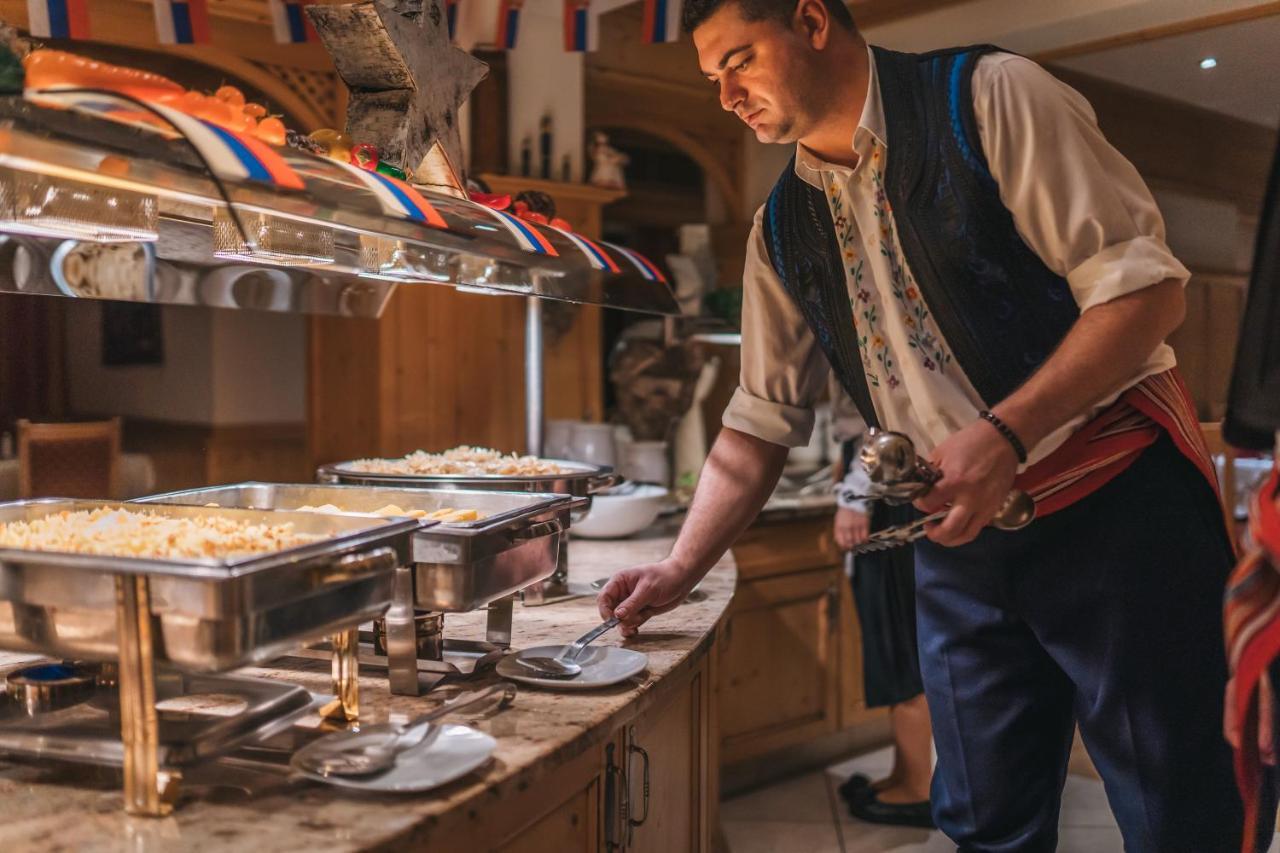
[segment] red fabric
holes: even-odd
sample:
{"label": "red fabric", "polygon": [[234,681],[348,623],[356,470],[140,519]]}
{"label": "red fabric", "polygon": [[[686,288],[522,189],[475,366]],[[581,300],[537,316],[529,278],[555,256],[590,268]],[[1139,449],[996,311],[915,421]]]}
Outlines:
{"label": "red fabric", "polygon": [[1251,503],[1250,533],[1254,546],[1235,569],[1228,582],[1224,606],[1224,626],[1232,681],[1226,710],[1240,736],[1239,746],[1235,752],[1235,767],[1237,782],[1245,807],[1243,852],[1251,853],[1255,843],[1263,759],[1258,741],[1260,727],[1273,725],[1274,720],[1261,715],[1259,690],[1267,669],[1280,653],[1280,494],[1280,471],[1274,469]]}
{"label": "red fabric", "polygon": [[1015,487],[1026,491],[1036,500],[1037,516],[1045,516],[1071,505],[1099,489],[1130,466],[1140,453],[1158,439],[1162,431],[1170,435],[1176,446],[1200,471],[1218,495],[1216,475],[1188,391],[1175,369],[1146,378],[1128,390],[1113,404],[1085,425],[1047,458],[1030,467],[1016,478]]}

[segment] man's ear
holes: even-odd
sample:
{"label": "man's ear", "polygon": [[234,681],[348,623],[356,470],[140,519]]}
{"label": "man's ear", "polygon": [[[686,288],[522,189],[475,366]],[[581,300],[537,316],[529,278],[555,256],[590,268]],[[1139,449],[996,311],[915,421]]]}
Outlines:
{"label": "man's ear", "polygon": [[832,21],[823,0],[798,0],[793,17],[793,27],[798,34],[814,48],[819,50],[824,49],[829,40]]}

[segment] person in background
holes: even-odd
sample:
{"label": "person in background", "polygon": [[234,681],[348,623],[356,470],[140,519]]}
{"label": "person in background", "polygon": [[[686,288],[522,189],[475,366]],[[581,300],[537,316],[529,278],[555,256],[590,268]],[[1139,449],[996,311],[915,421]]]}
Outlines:
{"label": "person in background", "polygon": [[866,540],[871,532],[911,521],[912,508],[856,499],[868,492],[869,480],[856,459],[866,428],[845,396],[845,405],[836,407],[835,434],[842,439],[844,479],[838,484],[834,533],[835,543],[845,554],[861,631],[865,701],[869,708],[889,707],[893,744],[893,767],[888,777],[875,781],[857,772],[838,789],[853,816],[874,823],[933,828],[929,798],[932,769],[932,734],[918,657],[915,608],[914,549],[910,545],[854,557],[849,551]]}

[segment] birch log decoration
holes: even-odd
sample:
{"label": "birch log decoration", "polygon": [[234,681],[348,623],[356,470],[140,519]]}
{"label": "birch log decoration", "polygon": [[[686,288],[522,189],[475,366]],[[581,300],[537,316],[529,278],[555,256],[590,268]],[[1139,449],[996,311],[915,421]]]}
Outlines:
{"label": "birch log decoration", "polygon": [[367,0],[343,5],[310,4],[305,9],[350,93],[346,129],[355,141],[376,145],[380,158],[415,173],[420,181],[439,183],[451,168],[459,187],[465,186],[461,140],[456,111],[487,73],[488,66],[450,43],[442,0]]}

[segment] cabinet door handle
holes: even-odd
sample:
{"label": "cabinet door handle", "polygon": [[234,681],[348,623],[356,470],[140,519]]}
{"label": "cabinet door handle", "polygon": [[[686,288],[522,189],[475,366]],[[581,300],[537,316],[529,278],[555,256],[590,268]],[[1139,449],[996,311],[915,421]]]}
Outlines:
{"label": "cabinet door handle", "polygon": [[649,812],[650,796],[650,763],[649,756],[646,750],[635,743],[635,729],[631,727],[628,742],[628,770],[630,756],[637,753],[643,758],[642,790],[643,794],[643,814],[638,820],[629,818],[628,822],[631,828],[642,826],[647,820]]}

